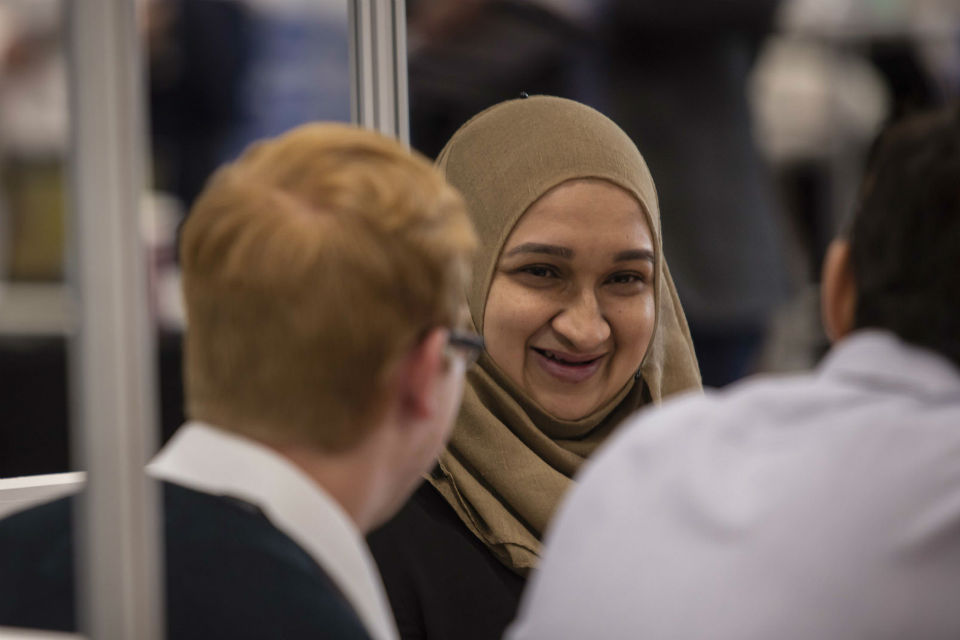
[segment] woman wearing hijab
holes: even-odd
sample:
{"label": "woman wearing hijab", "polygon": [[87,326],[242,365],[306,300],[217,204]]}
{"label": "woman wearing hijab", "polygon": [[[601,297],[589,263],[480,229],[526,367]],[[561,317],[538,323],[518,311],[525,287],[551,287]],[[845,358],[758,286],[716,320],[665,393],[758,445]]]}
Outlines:
{"label": "woman wearing hijab", "polygon": [[654,184],[642,156],[623,131],[599,112],[568,99],[533,97],[501,103],[475,116],[455,133],[436,161],[450,182],[463,193],[480,239],[467,299],[474,328],[485,338],[486,350],[469,372],[461,410],[451,441],[428,479],[397,517],[369,537],[403,638],[498,639],[515,614],[526,576],[536,565],[545,528],[581,464],[627,415],[674,392],[700,388],[700,381],[689,331],[661,250],[659,213]]}

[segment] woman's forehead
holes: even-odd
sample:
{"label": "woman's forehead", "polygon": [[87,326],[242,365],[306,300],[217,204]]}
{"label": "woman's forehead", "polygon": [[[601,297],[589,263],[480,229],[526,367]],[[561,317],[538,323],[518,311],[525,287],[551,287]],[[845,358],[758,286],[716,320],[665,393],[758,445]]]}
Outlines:
{"label": "woman's forehead", "polygon": [[562,241],[580,244],[599,239],[627,245],[624,249],[653,246],[653,238],[643,208],[634,196],[622,188],[603,180],[583,179],[565,182],[550,190],[530,206],[506,239],[504,253],[514,250],[518,245],[531,242],[546,244]]}

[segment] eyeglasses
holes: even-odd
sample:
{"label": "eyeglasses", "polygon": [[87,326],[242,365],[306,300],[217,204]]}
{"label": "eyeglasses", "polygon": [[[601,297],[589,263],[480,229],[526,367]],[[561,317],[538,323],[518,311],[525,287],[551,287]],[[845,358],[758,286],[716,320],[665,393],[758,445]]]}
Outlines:
{"label": "eyeglasses", "polygon": [[472,332],[450,329],[449,333],[448,342],[449,346],[463,351],[468,365],[475,362],[485,347],[483,337]]}

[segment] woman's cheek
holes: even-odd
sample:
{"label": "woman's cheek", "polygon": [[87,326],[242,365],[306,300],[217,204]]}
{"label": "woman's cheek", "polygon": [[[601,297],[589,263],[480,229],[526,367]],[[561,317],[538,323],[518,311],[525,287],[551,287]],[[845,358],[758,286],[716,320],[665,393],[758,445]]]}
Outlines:
{"label": "woman's cheek", "polygon": [[632,300],[616,309],[609,318],[614,325],[613,329],[618,343],[624,347],[638,349],[640,361],[649,345],[653,332],[656,318],[654,301],[652,294],[642,296],[642,298]]}

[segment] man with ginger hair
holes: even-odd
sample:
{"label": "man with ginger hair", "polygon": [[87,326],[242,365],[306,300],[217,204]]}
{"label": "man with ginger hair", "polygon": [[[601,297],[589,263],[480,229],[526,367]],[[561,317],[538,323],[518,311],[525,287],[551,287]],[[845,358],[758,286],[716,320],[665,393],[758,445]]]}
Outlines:
{"label": "man with ginger hair", "polygon": [[[382,136],[343,125],[313,124],[256,145],[214,175],[192,209],[182,231],[181,260],[188,323],[185,350],[186,423],[149,466],[150,474],[163,481],[165,515],[167,636],[173,638],[395,638],[396,631],[377,571],[361,536],[397,510],[443,447],[459,404],[466,362],[479,346],[478,338],[460,331],[464,289],[475,238],[460,197],[425,160]],[[75,630],[71,521],[72,499],[64,499],[17,514],[0,523],[0,625]]]}

